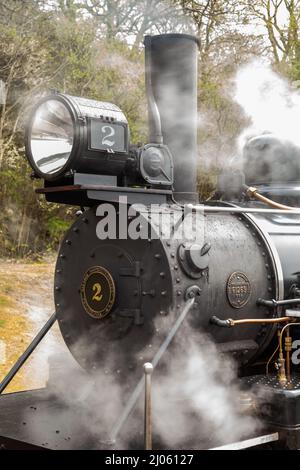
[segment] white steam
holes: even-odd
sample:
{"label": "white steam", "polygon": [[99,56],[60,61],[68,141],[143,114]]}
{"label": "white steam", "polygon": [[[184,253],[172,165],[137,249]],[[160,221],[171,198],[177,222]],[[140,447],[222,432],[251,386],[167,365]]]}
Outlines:
{"label": "white steam", "polygon": [[189,328],[185,329],[184,340],[185,346],[172,351],[166,359],[168,367],[164,374],[158,372],[153,388],[154,430],[160,437],[168,448],[207,448],[222,444],[234,442],[253,435],[259,431],[261,426],[258,420],[248,414],[243,413],[241,407],[241,398],[243,394],[237,379],[236,363],[227,356],[222,355],[215,345],[205,336],[198,331],[196,335]]}
{"label": "white steam", "polygon": [[264,132],[269,132],[284,140],[290,141],[299,146],[300,144],[299,122],[300,110],[300,93],[291,86],[287,81],[272,70],[271,66],[259,60],[255,60],[240,69],[237,74],[235,80],[235,92],[234,99],[243,109],[246,115],[251,118],[252,125],[243,132],[240,139],[241,146],[250,135],[258,135]]}

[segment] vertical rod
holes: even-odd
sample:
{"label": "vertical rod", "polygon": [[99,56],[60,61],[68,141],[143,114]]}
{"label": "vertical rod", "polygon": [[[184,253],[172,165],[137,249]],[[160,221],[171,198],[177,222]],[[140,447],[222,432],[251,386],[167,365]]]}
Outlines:
{"label": "vertical rod", "polygon": [[144,427],[144,434],[145,450],[152,450],[152,414],[151,391],[151,377],[153,370],[153,365],[150,363],[144,363],[145,385],[145,404]]}
{"label": "vertical rod", "polygon": [[51,328],[55,322],[57,318],[55,313],[53,313],[46,323],[32,341],[25,351],[20,357],[14,365],[0,384],[0,395],[4,391],[14,377],[29,357],[38,345],[43,338]]}
{"label": "vertical rod", "polygon": [[290,382],[291,380],[291,363],[290,354],[292,347],[292,339],[290,336],[290,329],[291,328],[287,327],[286,332],[285,342],[286,358],[286,369],[287,381]]}

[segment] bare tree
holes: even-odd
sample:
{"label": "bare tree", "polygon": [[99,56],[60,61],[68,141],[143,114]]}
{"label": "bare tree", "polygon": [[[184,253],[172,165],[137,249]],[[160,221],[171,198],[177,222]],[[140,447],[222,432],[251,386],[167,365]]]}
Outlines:
{"label": "bare tree", "polygon": [[47,38],[42,39],[37,34],[36,23],[43,20],[42,12],[38,11],[34,2],[25,2],[14,0],[7,9],[4,1],[0,1],[0,10],[3,14],[0,18],[0,76],[5,92],[5,98],[0,106],[0,170],[3,164],[4,155],[15,141],[20,126],[20,122],[25,109],[31,104],[32,96],[47,84],[64,64],[59,64],[54,72],[48,75],[47,58],[47,50],[42,46],[46,46]]}
{"label": "bare tree", "polygon": [[85,11],[93,17],[97,22],[100,34],[110,40],[118,37],[124,39],[132,38],[133,45],[138,47],[141,43],[145,34],[150,33],[163,33],[173,31],[186,30],[189,28],[187,19],[183,14],[182,8],[178,5],[166,0],[88,0],[81,4],[81,9]]}
{"label": "bare tree", "polygon": [[299,50],[300,7],[300,0],[245,0],[243,5],[248,9],[249,15],[252,19],[259,27],[263,27],[266,33],[266,36],[275,64],[284,64],[296,58]]}

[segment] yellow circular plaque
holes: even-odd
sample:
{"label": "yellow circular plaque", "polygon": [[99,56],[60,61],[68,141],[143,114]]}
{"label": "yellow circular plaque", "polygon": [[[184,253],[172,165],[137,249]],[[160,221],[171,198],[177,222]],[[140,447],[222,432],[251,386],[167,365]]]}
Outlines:
{"label": "yellow circular plaque", "polygon": [[92,317],[96,319],[101,319],[110,313],[115,301],[115,283],[110,273],[104,268],[100,266],[94,266],[86,271],[80,289],[80,294],[83,307],[86,312]]}

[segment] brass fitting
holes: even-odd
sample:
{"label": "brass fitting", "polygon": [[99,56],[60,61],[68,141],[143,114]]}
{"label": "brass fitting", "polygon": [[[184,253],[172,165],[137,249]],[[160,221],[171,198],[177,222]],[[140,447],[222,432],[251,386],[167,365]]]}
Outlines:
{"label": "brass fitting", "polygon": [[280,353],[278,362],[279,370],[278,379],[280,383],[282,386],[286,385],[287,381],[287,379],[285,369],[285,360],[282,353]]}
{"label": "brass fitting", "polygon": [[292,342],[292,338],[290,335],[290,330],[288,327],[286,330],[285,342],[286,360],[286,369],[287,381],[290,382],[291,380],[291,360]]}
{"label": "brass fitting", "polygon": [[285,351],[287,352],[291,352],[292,350],[292,337],[290,336],[286,336],[285,339]]}
{"label": "brass fitting", "polygon": [[253,197],[258,190],[257,189],[257,188],[249,186],[248,188],[247,186],[246,192],[247,196],[252,197]]}

